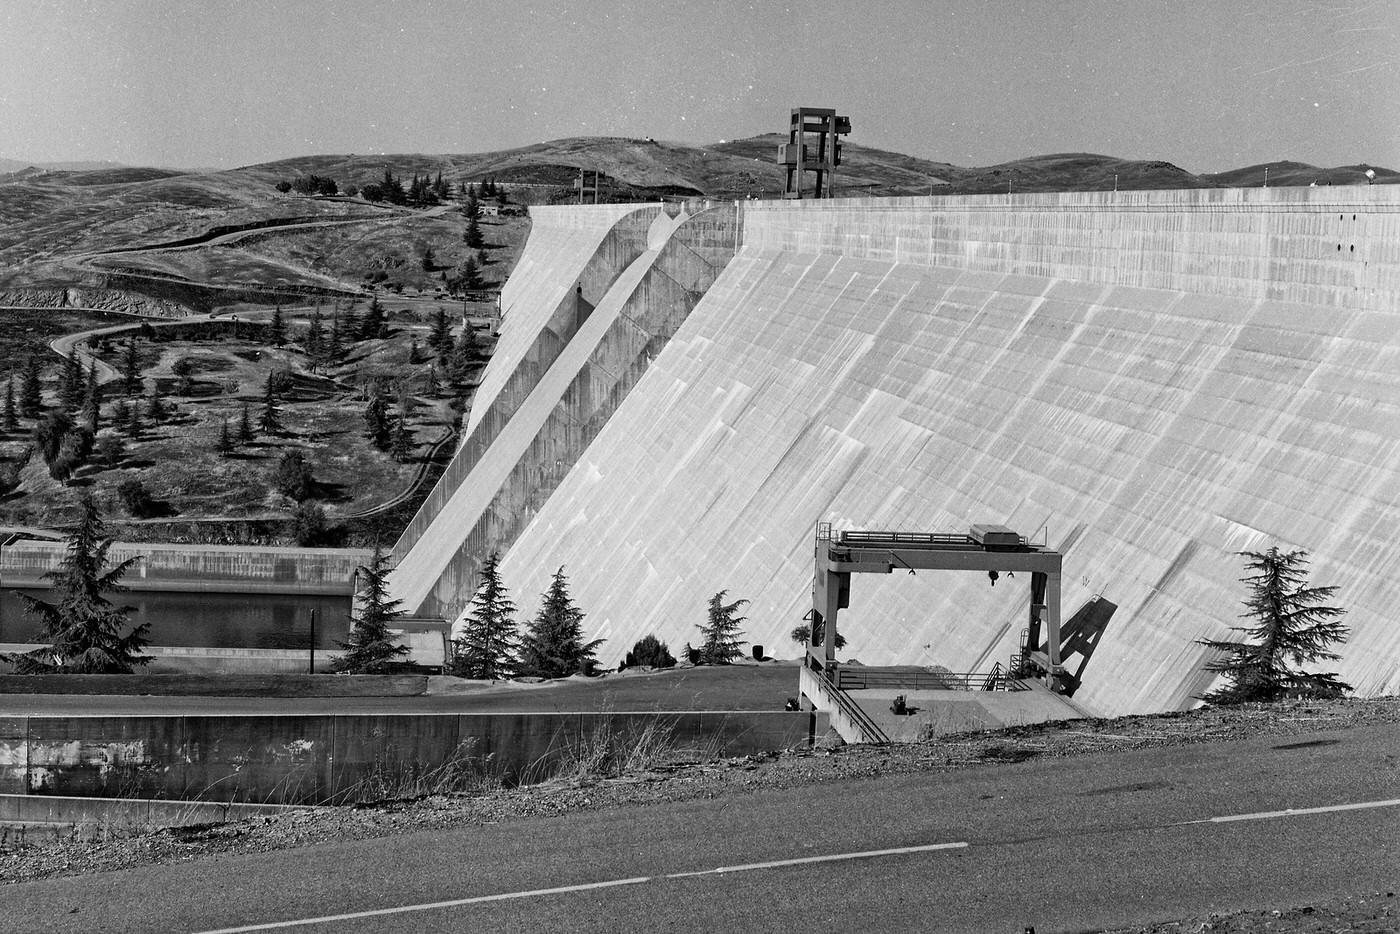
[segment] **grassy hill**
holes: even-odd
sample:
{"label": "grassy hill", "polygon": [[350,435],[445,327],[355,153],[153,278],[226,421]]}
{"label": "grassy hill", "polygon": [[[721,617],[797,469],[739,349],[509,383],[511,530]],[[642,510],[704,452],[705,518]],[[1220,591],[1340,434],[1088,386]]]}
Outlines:
{"label": "grassy hill", "polygon": [[[119,511],[117,489],[123,481],[142,481],[171,522],[257,518],[259,541],[284,534],[295,503],[267,491],[282,454],[293,447],[306,455],[331,522],[354,523],[392,493],[414,487],[442,459],[444,438],[469,400],[471,378],[450,390],[437,388],[449,356],[422,351],[433,317],[446,308],[456,322],[470,314],[489,346],[491,303],[470,304],[456,287],[469,259],[489,287],[505,281],[529,233],[529,205],[576,202],[579,172],[598,173],[600,201],[773,198],[780,195],[784,176],[773,156],[784,135],[772,134],[702,146],[648,139],[568,138],[497,152],[459,155],[314,155],[213,172],[188,172],[107,164],[28,167],[0,174],[0,343],[16,372],[31,355],[42,361],[44,400],[51,406],[60,390],[61,362],[47,347],[61,334],[119,323],[94,311],[178,316],[205,311],[267,323],[273,306],[285,308],[291,341],[271,350],[252,333],[211,346],[208,333],[140,338],[148,382],[138,395],[160,391],[174,403],[174,414],[136,434],[118,428],[115,392],[105,400],[98,438],[123,435],[123,450],[90,461],[62,483],[29,450],[38,418],[30,414],[0,431],[0,477],[16,480],[0,497],[0,522],[54,524],[70,509],[73,487],[90,488]],[[1043,155],[985,167],[961,167],[847,142],[835,184],[840,197],[1253,186],[1270,185],[1365,184],[1365,165],[1321,169],[1294,161],[1197,176],[1167,162],[1126,160],[1088,152]],[[441,178],[451,193],[443,203],[413,207],[349,196],[315,197],[277,189],[313,174],[334,179],[341,193],[381,182],[387,170],[407,185],[413,177]],[[286,399],[286,430],[221,455],[213,448],[221,429],[248,409],[256,411],[270,373],[307,390]],[[317,364],[302,341],[314,315],[349,320],[364,313],[373,298],[389,316],[385,335],[358,342],[333,364]],[[396,457],[367,443],[361,423],[367,395],[375,385],[392,394],[405,415],[411,450]],[[489,180],[504,193],[501,215],[480,217],[481,248],[467,246],[462,190]],[[209,376],[182,391],[171,367],[190,361]],[[215,526],[181,533],[149,526],[154,537],[243,534]],[[1396,183],[1400,174],[1377,168],[1377,183]],[[120,363],[109,349],[102,358],[113,367]]]}

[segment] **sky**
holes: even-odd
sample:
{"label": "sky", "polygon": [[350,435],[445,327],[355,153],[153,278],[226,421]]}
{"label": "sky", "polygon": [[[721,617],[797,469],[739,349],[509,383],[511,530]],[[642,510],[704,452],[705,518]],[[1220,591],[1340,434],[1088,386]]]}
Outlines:
{"label": "sky", "polygon": [[1034,155],[1077,151],[1170,162],[1196,173],[1288,159],[1326,167],[1364,163],[1400,169],[1400,0],[642,0],[3,0],[0,4],[0,157],[36,162],[103,161],[177,168],[228,168],[307,154],[485,152],[573,136],[651,137],[700,145],[785,130],[792,108],[833,107],[852,120],[851,142],[964,166],[983,166]]}

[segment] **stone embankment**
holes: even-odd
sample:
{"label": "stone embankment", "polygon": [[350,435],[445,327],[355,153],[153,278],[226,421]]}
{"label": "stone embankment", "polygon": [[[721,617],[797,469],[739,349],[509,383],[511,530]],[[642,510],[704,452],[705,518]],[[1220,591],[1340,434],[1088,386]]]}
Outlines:
{"label": "stone embankment", "polygon": [[134,315],[146,317],[183,317],[192,313],[191,309],[179,303],[123,290],[104,288],[37,288],[0,289],[0,308],[44,308],[68,310],[82,310]]}

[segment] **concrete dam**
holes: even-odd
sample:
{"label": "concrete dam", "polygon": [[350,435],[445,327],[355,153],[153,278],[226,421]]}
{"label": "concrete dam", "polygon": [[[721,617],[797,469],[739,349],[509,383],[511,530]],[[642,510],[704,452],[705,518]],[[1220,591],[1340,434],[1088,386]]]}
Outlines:
{"label": "concrete dam", "polygon": [[[503,295],[504,323],[454,463],[397,545],[393,589],[411,611],[459,616],[472,596],[481,559],[498,549],[503,577],[527,622],[555,569],[563,566],[605,663],[618,661],[641,635],[654,632],[674,649],[698,640],[708,598],[720,589],[748,600],[743,638],[782,658],[801,654],[788,635],[811,609],[814,532],[819,521],[844,529],[963,532],[974,523],[1001,523],[1064,553],[1063,614],[1111,608],[1074,700],[1103,715],[1183,708],[1211,684],[1198,637],[1225,637],[1244,607],[1242,549],[1307,548],[1313,585],[1334,585],[1352,633],[1333,668],[1362,694],[1400,692],[1400,549],[1400,188],[1331,187],[759,202],[663,209],[650,205],[534,209],[530,242]],[[849,660],[982,671],[1016,653],[1029,608],[1028,587],[983,576],[926,571],[858,577],[840,623]]]}

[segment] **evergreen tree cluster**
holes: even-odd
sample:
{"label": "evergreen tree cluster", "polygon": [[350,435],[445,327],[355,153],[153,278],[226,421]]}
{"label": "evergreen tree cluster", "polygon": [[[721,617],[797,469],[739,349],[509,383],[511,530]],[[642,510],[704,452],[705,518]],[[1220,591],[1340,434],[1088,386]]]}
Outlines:
{"label": "evergreen tree cluster", "polygon": [[350,346],[355,343],[389,337],[391,333],[383,306],[375,295],[362,317],[352,304],[343,312],[338,304],[334,310],[328,328],[319,306],[314,311],[300,342],[303,351],[309,359],[309,367],[313,372],[326,370],[346,362]]}
{"label": "evergreen tree cluster", "polygon": [[382,202],[413,207],[427,207],[439,204],[450,197],[452,187],[443,178],[441,171],[434,177],[426,173],[420,176],[416,171],[406,189],[401,179],[393,175],[392,170],[386,166],[379,181],[365,185],[360,191],[361,196],[372,202]]}
{"label": "evergreen tree cluster", "polygon": [[542,598],[538,614],[523,635],[518,633],[514,616],[516,609],[499,575],[499,555],[493,553],[482,568],[480,585],[461,624],[460,632],[453,641],[454,651],[451,672],[459,676],[473,679],[494,680],[518,675],[554,678],[589,672],[598,648],[604,640],[585,641],[582,627],[584,614],[572,601],[563,567],[557,571]]}
{"label": "evergreen tree cluster", "polygon": [[294,179],[289,182],[279,182],[276,187],[281,192],[294,191],[307,195],[314,195],[333,196],[339,193],[339,188],[336,180],[330,177],[313,174],[308,174]]}

